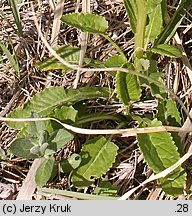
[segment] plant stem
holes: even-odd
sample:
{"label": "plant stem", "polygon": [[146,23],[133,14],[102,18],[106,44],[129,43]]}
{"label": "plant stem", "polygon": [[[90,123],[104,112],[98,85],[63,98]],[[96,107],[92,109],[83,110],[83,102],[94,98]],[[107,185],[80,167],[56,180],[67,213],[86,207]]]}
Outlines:
{"label": "plant stem", "polygon": [[76,124],[78,125],[83,124],[90,122],[96,121],[107,120],[112,120],[120,122],[124,120],[121,116],[116,114],[114,115],[105,114],[95,113],[97,114],[93,114],[87,115],[78,120]]}
{"label": "plant stem", "polygon": [[138,13],[136,29],[135,38],[135,54],[137,58],[142,58],[143,56],[144,41],[145,35],[145,31],[147,15],[146,10],[146,1],[144,0],[136,0],[136,2],[138,9]]}
{"label": "plant stem", "polygon": [[146,6],[146,0],[136,0],[136,2],[138,10],[137,23],[136,27],[135,40],[135,49],[134,62],[134,66],[137,71],[141,71],[143,70],[142,65],[139,59],[140,59],[143,57],[144,43],[145,35],[146,21],[147,17]]}
{"label": "plant stem", "polygon": [[[120,129],[127,125],[127,122],[123,122],[119,123],[119,124],[116,128],[116,129]],[[112,134],[108,137],[107,142],[111,142],[112,138],[113,140],[114,134]]]}
{"label": "plant stem", "polygon": [[120,55],[126,59],[127,59],[123,51],[122,50],[117,44],[110,36],[106,34],[102,34],[102,36],[110,42],[118,51]]}
{"label": "plant stem", "polygon": [[87,200],[116,200],[119,198],[117,197],[103,196],[87,194],[82,193],[78,192],[69,191],[65,190],[54,189],[46,188],[39,188],[40,193],[41,192],[56,194],[65,196],[78,199]]}

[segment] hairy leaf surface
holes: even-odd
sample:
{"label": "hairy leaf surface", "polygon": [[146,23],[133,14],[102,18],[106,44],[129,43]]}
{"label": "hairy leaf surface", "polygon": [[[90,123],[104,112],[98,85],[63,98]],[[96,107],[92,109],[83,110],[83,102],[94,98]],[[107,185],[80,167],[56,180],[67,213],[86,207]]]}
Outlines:
{"label": "hairy leaf surface", "polygon": [[32,159],[39,158],[40,156],[39,154],[35,154],[30,151],[35,145],[34,144],[32,139],[28,138],[19,138],[21,139],[17,139],[13,141],[8,150],[9,150],[10,153],[18,157],[24,158],[27,159]]}
{"label": "hairy leaf surface", "polygon": [[47,182],[52,176],[54,172],[55,166],[55,159],[54,157],[50,157],[45,159],[44,160],[39,167],[36,172],[35,179],[36,184],[40,187],[41,187],[47,183]]}
{"label": "hairy leaf surface", "polygon": [[51,135],[48,140],[49,145],[48,146],[45,152],[46,155],[54,153],[63,147],[70,141],[74,138],[73,134],[72,134],[64,129],[57,129],[59,130],[55,130]]}

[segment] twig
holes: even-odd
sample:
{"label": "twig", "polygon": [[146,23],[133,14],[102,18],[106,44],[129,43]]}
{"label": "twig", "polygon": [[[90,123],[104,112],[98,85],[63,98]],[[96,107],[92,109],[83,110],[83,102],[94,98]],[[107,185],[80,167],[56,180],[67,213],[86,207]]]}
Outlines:
{"label": "twig", "polygon": [[178,33],[176,33],[174,37],[175,41],[176,41],[177,45],[180,49],[181,50],[183,55],[181,59],[182,59],[183,64],[185,65],[188,76],[191,83],[192,85],[192,68],[188,58],[187,57],[186,53],[183,46],[180,38],[179,37]]}
{"label": "twig", "polygon": [[[52,48],[57,47],[58,43],[58,37],[60,29],[61,21],[60,19],[63,13],[63,10],[65,1],[61,0],[57,0],[57,3],[54,9],[54,17],[52,30],[51,39],[51,44]],[[51,85],[51,81],[52,75],[51,77],[51,72],[49,72],[47,76],[47,80],[45,84],[45,87],[47,87]],[[51,53],[49,54],[50,58],[52,56]]]}
{"label": "twig", "polygon": [[25,179],[23,182],[21,189],[19,191],[17,198],[17,200],[32,200],[32,196],[37,186],[36,187],[35,178],[35,174],[42,161],[42,159],[35,159]]}
{"label": "twig", "polygon": [[[88,32],[81,32],[79,38],[81,45],[81,47],[79,59],[79,66],[77,70],[76,77],[74,81],[73,86],[76,89],[77,88],[80,77],[80,68],[83,66],[85,54],[87,49],[87,44],[89,35]],[[90,13],[90,0],[82,0],[82,12],[89,13]]]}
{"label": "twig", "polygon": [[9,102],[5,107],[0,113],[0,116],[3,116],[7,114],[10,110],[12,106],[15,102],[15,101],[18,97],[21,91],[21,89],[19,89],[13,96]]}
{"label": "twig", "polygon": [[60,19],[63,13],[63,10],[65,1],[61,0],[57,0],[57,2],[56,6],[54,10],[54,16],[53,25],[51,37],[51,43],[52,47],[56,47],[58,44],[58,36],[60,29],[61,21]]}
{"label": "twig", "polygon": [[192,132],[192,129],[190,128],[185,128],[169,126],[148,127],[144,128],[138,128],[118,129],[88,129],[76,127],[65,123],[63,123],[57,119],[53,118],[46,117],[44,118],[12,118],[0,117],[0,121],[11,122],[26,122],[43,121],[47,121],[51,120],[56,122],[58,123],[66,129],[70,130],[76,133],[90,135],[101,135],[120,134],[124,136],[136,136],[136,134],[150,133],[159,132],[163,132],[167,131],[174,132],[183,132],[188,133]]}
{"label": "twig", "polygon": [[26,78],[24,78],[19,85],[18,83],[17,86],[15,93],[12,97],[8,104],[6,105],[4,109],[0,112],[0,116],[2,117],[6,115],[10,110],[15,102],[18,98],[21,92],[22,87],[23,87],[26,80]]}

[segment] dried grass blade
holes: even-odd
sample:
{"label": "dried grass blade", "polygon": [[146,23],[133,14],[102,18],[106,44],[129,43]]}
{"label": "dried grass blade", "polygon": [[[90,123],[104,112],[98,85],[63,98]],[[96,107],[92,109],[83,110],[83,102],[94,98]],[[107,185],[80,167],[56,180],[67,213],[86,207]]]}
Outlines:
{"label": "dried grass blade", "polygon": [[27,175],[19,192],[16,200],[32,200],[32,196],[37,186],[35,182],[35,175],[38,168],[42,161],[42,159],[35,159]]}
{"label": "dried grass blade", "polygon": [[[78,88],[77,87],[80,77],[80,69],[83,65],[85,54],[87,49],[87,45],[89,34],[86,32],[81,32],[80,35],[80,40],[81,46],[79,62],[79,68],[77,70],[76,78],[73,85],[74,88]],[[89,13],[91,12],[91,5],[90,0],[82,0],[82,12]]]}
{"label": "dried grass blade", "polygon": [[57,46],[58,35],[60,30],[61,21],[60,19],[63,13],[64,3],[64,1],[62,0],[58,0],[56,6],[54,10],[54,16],[53,25],[51,39],[51,46],[53,47]]}

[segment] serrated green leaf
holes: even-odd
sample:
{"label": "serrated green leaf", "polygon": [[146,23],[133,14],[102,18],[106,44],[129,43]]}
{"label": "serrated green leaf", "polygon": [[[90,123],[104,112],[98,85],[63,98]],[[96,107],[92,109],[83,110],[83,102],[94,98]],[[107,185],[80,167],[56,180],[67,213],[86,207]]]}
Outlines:
{"label": "serrated green leaf", "polygon": [[184,147],[182,142],[181,139],[181,138],[177,132],[172,132],[171,135],[173,138],[175,144],[181,157],[183,156],[184,152],[184,148],[182,147]]}
{"label": "serrated green leaf", "polygon": [[77,89],[68,89],[64,90],[63,87],[50,87],[39,93],[34,96],[23,108],[29,112],[35,112],[43,116],[48,114],[54,109],[62,105],[71,105],[77,102],[82,100],[95,98],[100,97],[106,97],[108,93],[108,89],[106,88],[100,88],[92,87],[86,88],[88,87],[84,87]]}
{"label": "serrated green leaf", "polygon": [[118,55],[116,54],[110,57],[104,62],[104,66],[107,67],[120,67],[127,63],[127,59],[125,58],[121,55]]}
{"label": "serrated green leaf", "polygon": [[177,169],[171,173],[164,179],[160,179],[158,180],[158,184],[160,184],[162,188],[166,193],[171,195],[175,197],[179,196],[179,195],[183,194],[184,189],[186,185],[186,173],[184,169],[183,168],[179,168]]}
{"label": "serrated green leaf", "polygon": [[179,125],[174,125],[177,126],[181,125],[181,119],[180,114],[177,108],[175,101],[171,100],[173,99],[168,99],[166,102],[166,108],[167,110],[166,115],[167,119],[170,117],[175,120],[175,122]]}
{"label": "serrated green leaf", "polygon": [[[68,89],[64,90],[63,87],[57,87],[52,87],[45,89],[42,91],[33,96],[32,99],[25,104],[23,110],[22,108],[18,108],[11,112],[8,116],[9,117],[19,118],[26,117],[30,117],[32,112],[34,112],[41,116],[46,116],[50,114],[53,110],[64,105],[71,105],[79,101],[85,100],[87,99],[102,98],[107,98],[109,93],[107,88],[93,87],[85,87],[77,89]],[[14,122],[7,122],[7,126],[17,129],[21,129],[25,126],[25,122],[20,122],[19,124]]]}
{"label": "serrated green leaf", "polygon": [[36,184],[40,187],[44,186],[51,177],[52,177],[53,171],[55,168],[55,159],[54,157],[50,157],[45,159],[44,160],[39,167],[36,172],[35,179]]}
{"label": "serrated green leaf", "polygon": [[133,32],[136,33],[137,17],[137,12],[138,14],[137,9],[138,11],[137,6],[136,0],[124,0],[124,5],[128,15],[130,21],[131,27]]}
{"label": "serrated green leaf", "polygon": [[[73,46],[62,46],[55,49],[55,50],[59,56],[69,63],[74,64],[78,64],[79,60],[80,52],[80,48]],[[54,57],[50,57],[38,62],[37,60],[36,65],[40,70],[45,71],[51,70],[62,69],[63,72],[69,72],[74,70],[66,66],[60,62]]]}
{"label": "serrated green leaf", "polygon": [[74,169],[78,168],[81,162],[81,156],[79,154],[73,153],[68,159],[69,163],[72,167]]}
{"label": "serrated green leaf", "polygon": [[[161,99],[165,97],[166,93],[167,95],[166,89],[161,86],[158,86],[156,83],[150,82],[150,86],[152,95],[156,96],[156,97]],[[163,78],[164,74],[159,72],[153,72],[155,73],[150,73],[149,77],[153,79],[157,80],[163,84],[164,83]]]}
{"label": "serrated green leaf", "polygon": [[156,54],[164,55],[169,57],[176,58],[182,57],[182,52],[176,47],[171,45],[165,44],[160,44],[156,46],[152,48],[151,47],[151,52],[155,53]]}
{"label": "serrated green leaf", "polygon": [[146,27],[145,34],[145,45],[146,49],[149,42],[153,42],[158,36],[161,32],[162,30],[162,26],[163,22],[162,13],[161,4],[157,4],[159,5],[155,7],[149,15],[149,23]]}
{"label": "serrated green leaf", "polygon": [[[170,133],[166,132],[156,132],[158,133],[138,134],[138,138],[139,146],[143,154],[146,161],[151,169],[156,173],[158,173],[168,168],[178,161],[180,158],[177,148],[174,143]],[[174,171],[173,174],[169,175],[164,179],[161,179],[159,182],[165,192],[169,194],[174,196],[178,195],[182,193],[185,186],[186,175],[182,167],[180,167]],[[153,120],[149,126],[153,127],[161,125],[161,124],[158,120]]]}
{"label": "serrated green leaf", "polygon": [[41,157],[40,155],[31,153],[31,147],[32,149],[35,145],[33,143],[32,139],[28,138],[19,138],[21,139],[17,139],[13,141],[8,150],[11,154],[15,155],[15,156],[27,159],[33,159]]}
{"label": "serrated green leaf", "polygon": [[54,153],[63,147],[70,141],[74,138],[73,134],[72,134],[64,129],[59,129],[55,131],[50,135],[50,136],[48,140],[49,145],[48,146],[45,152],[46,156],[47,155]]}
{"label": "serrated green leaf", "polygon": [[117,72],[116,77],[116,91],[119,99],[123,104],[128,105],[129,102],[132,101],[138,101],[140,98],[141,94],[141,90],[137,76],[134,75],[121,72]]}
{"label": "serrated green leaf", "polygon": [[78,111],[76,110],[71,106],[67,107],[68,106],[63,106],[60,108],[56,108],[50,116],[58,119],[62,121],[70,120],[74,122],[75,122]]}
{"label": "serrated green leaf", "polygon": [[180,114],[177,108],[175,101],[174,101],[171,99],[166,99],[168,100],[163,99],[159,99],[158,104],[156,117],[164,124],[166,124],[168,122],[173,126],[180,126],[181,124],[181,119]]}
{"label": "serrated green leaf", "polygon": [[148,59],[140,58],[141,59],[137,59],[137,63],[138,61],[141,66],[142,68],[142,71],[148,71],[148,70],[150,66],[150,61]]}
{"label": "serrated green leaf", "polygon": [[84,32],[97,33],[99,33],[104,34],[106,31],[108,27],[108,23],[105,19],[104,17],[98,15],[87,13],[72,13],[62,16],[61,19],[62,21],[69,25],[77,28]]}
{"label": "serrated green leaf", "polygon": [[[127,63],[127,59],[126,59],[121,55],[114,55],[110,57],[104,62],[104,66],[109,68],[112,67],[121,67],[125,64]],[[117,72],[107,72],[109,73],[113,76],[115,76]]]}
{"label": "serrated green leaf", "polygon": [[92,179],[101,177],[102,175],[106,173],[115,161],[115,160],[117,153],[118,147],[112,142],[107,142],[106,138],[100,136],[89,141],[84,145],[80,154],[82,161],[80,165],[76,171],[74,173],[72,177],[72,181],[75,187],[80,187],[81,183],[83,183],[83,179],[86,179],[90,184],[92,181]]}
{"label": "serrated green leaf", "polygon": [[166,123],[166,119],[167,121],[166,116],[166,110],[165,103],[166,103],[164,99],[159,99],[158,101],[157,112],[155,116],[158,120],[162,122],[163,125],[167,124]]}

